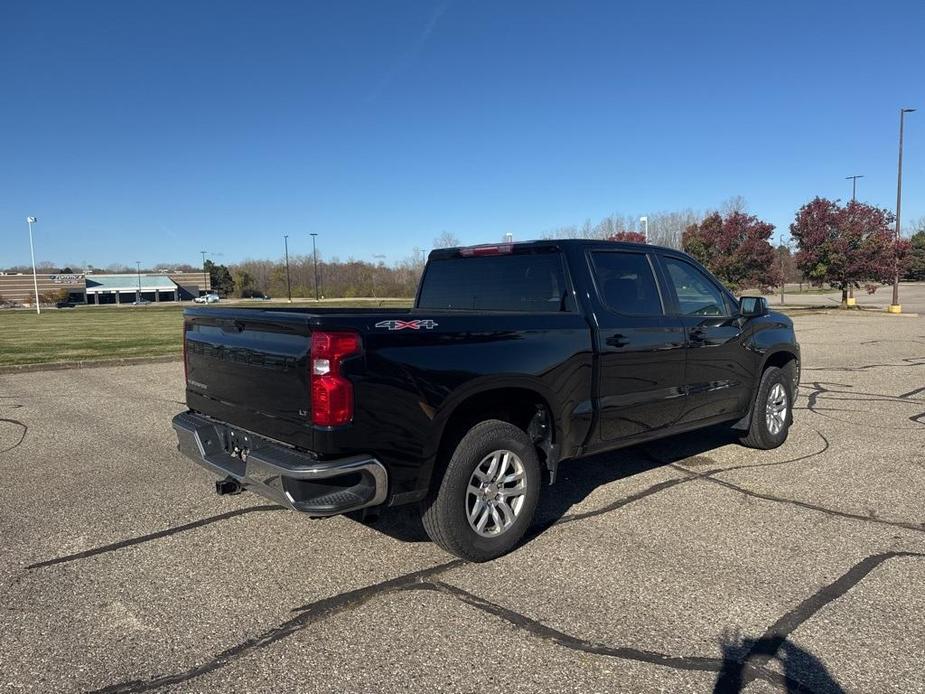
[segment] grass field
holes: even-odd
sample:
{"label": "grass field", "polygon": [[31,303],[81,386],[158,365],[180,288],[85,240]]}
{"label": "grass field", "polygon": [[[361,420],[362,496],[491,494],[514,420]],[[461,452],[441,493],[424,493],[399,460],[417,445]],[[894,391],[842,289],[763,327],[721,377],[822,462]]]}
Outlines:
{"label": "grass field", "polygon": [[[181,342],[182,308],[192,304],[168,306],[127,307],[107,306],[98,307],[90,306],[61,310],[48,308],[40,315],[24,310],[0,310],[0,366],[180,354],[182,347]],[[321,301],[319,305],[325,307],[376,307],[397,308],[410,306],[411,299],[344,299]],[[251,301],[243,302],[222,302],[219,306],[237,305],[258,307],[264,304]],[[316,305],[315,301],[294,301],[292,305],[303,307]],[[274,301],[274,307],[287,303]]]}

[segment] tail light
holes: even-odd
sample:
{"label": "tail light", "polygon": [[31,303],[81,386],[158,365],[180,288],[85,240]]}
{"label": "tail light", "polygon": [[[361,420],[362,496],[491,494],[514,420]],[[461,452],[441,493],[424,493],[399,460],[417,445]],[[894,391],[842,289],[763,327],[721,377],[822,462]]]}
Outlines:
{"label": "tail light", "polygon": [[348,423],[352,420],[354,408],[353,389],[351,382],[341,374],[342,360],[360,351],[360,338],[357,333],[347,332],[313,332],[311,339],[311,386],[312,420],[315,425],[324,426],[336,426]]}

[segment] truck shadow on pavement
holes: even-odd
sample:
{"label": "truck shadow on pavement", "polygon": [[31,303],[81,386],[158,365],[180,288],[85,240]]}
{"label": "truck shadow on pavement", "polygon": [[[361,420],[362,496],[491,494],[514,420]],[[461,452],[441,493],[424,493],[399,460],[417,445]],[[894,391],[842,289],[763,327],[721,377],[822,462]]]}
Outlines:
{"label": "truck shadow on pavement", "polygon": [[[695,479],[689,476],[675,477],[655,483],[640,491],[592,510],[577,512],[572,510],[598,489],[609,484],[657,469],[667,467],[681,460],[688,466],[710,465],[716,462],[704,453],[737,441],[737,434],[724,425],[657,441],[575,460],[565,461],[559,466],[556,484],[543,488],[533,523],[520,546],[525,545],[553,526],[604,514],[645,497]],[[429,542],[415,505],[386,510],[368,526],[395,539],[406,542]],[[355,515],[353,519],[359,521],[361,516]]]}

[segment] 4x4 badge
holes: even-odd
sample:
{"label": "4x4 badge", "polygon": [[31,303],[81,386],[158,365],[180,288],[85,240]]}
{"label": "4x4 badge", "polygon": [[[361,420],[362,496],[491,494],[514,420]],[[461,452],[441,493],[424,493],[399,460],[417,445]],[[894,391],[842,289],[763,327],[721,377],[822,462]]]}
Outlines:
{"label": "4x4 badge", "polygon": [[375,324],[375,328],[384,328],[393,331],[408,329],[414,330],[418,330],[422,328],[429,330],[435,328],[438,324],[433,320],[429,319],[421,320],[417,319],[408,321],[400,320],[387,320],[381,321]]}

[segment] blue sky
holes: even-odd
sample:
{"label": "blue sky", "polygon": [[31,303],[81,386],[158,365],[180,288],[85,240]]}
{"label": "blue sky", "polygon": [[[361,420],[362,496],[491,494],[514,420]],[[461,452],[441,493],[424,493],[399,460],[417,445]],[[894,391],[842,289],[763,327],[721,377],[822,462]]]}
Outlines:
{"label": "blue sky", "polygon": [[446,230],[468,243],[497,240],[508,231],[520,239],[615,212],[634,215],[681,208],[708,209],[737,194],[746,197],[750,210],[785,230],[798,206],[815,195],[850,197],[849,174],[861,174],[859,198],[893,209],[895,202],[898,107],[905,104],[923,109],[907,117],[904,220],[925,216],[925,3],[917,2],[337,2],[60,2],[6,0],[0,14],[0,266],[29,262],[25,215],[37,214],[37,259],[66,263],[199,262],[199,249],[223,251],[222,261],[282,255],[282,234],[289,234],[291,253],[310,253],[309,232],[317,232],[324,256],[400,259]]}

